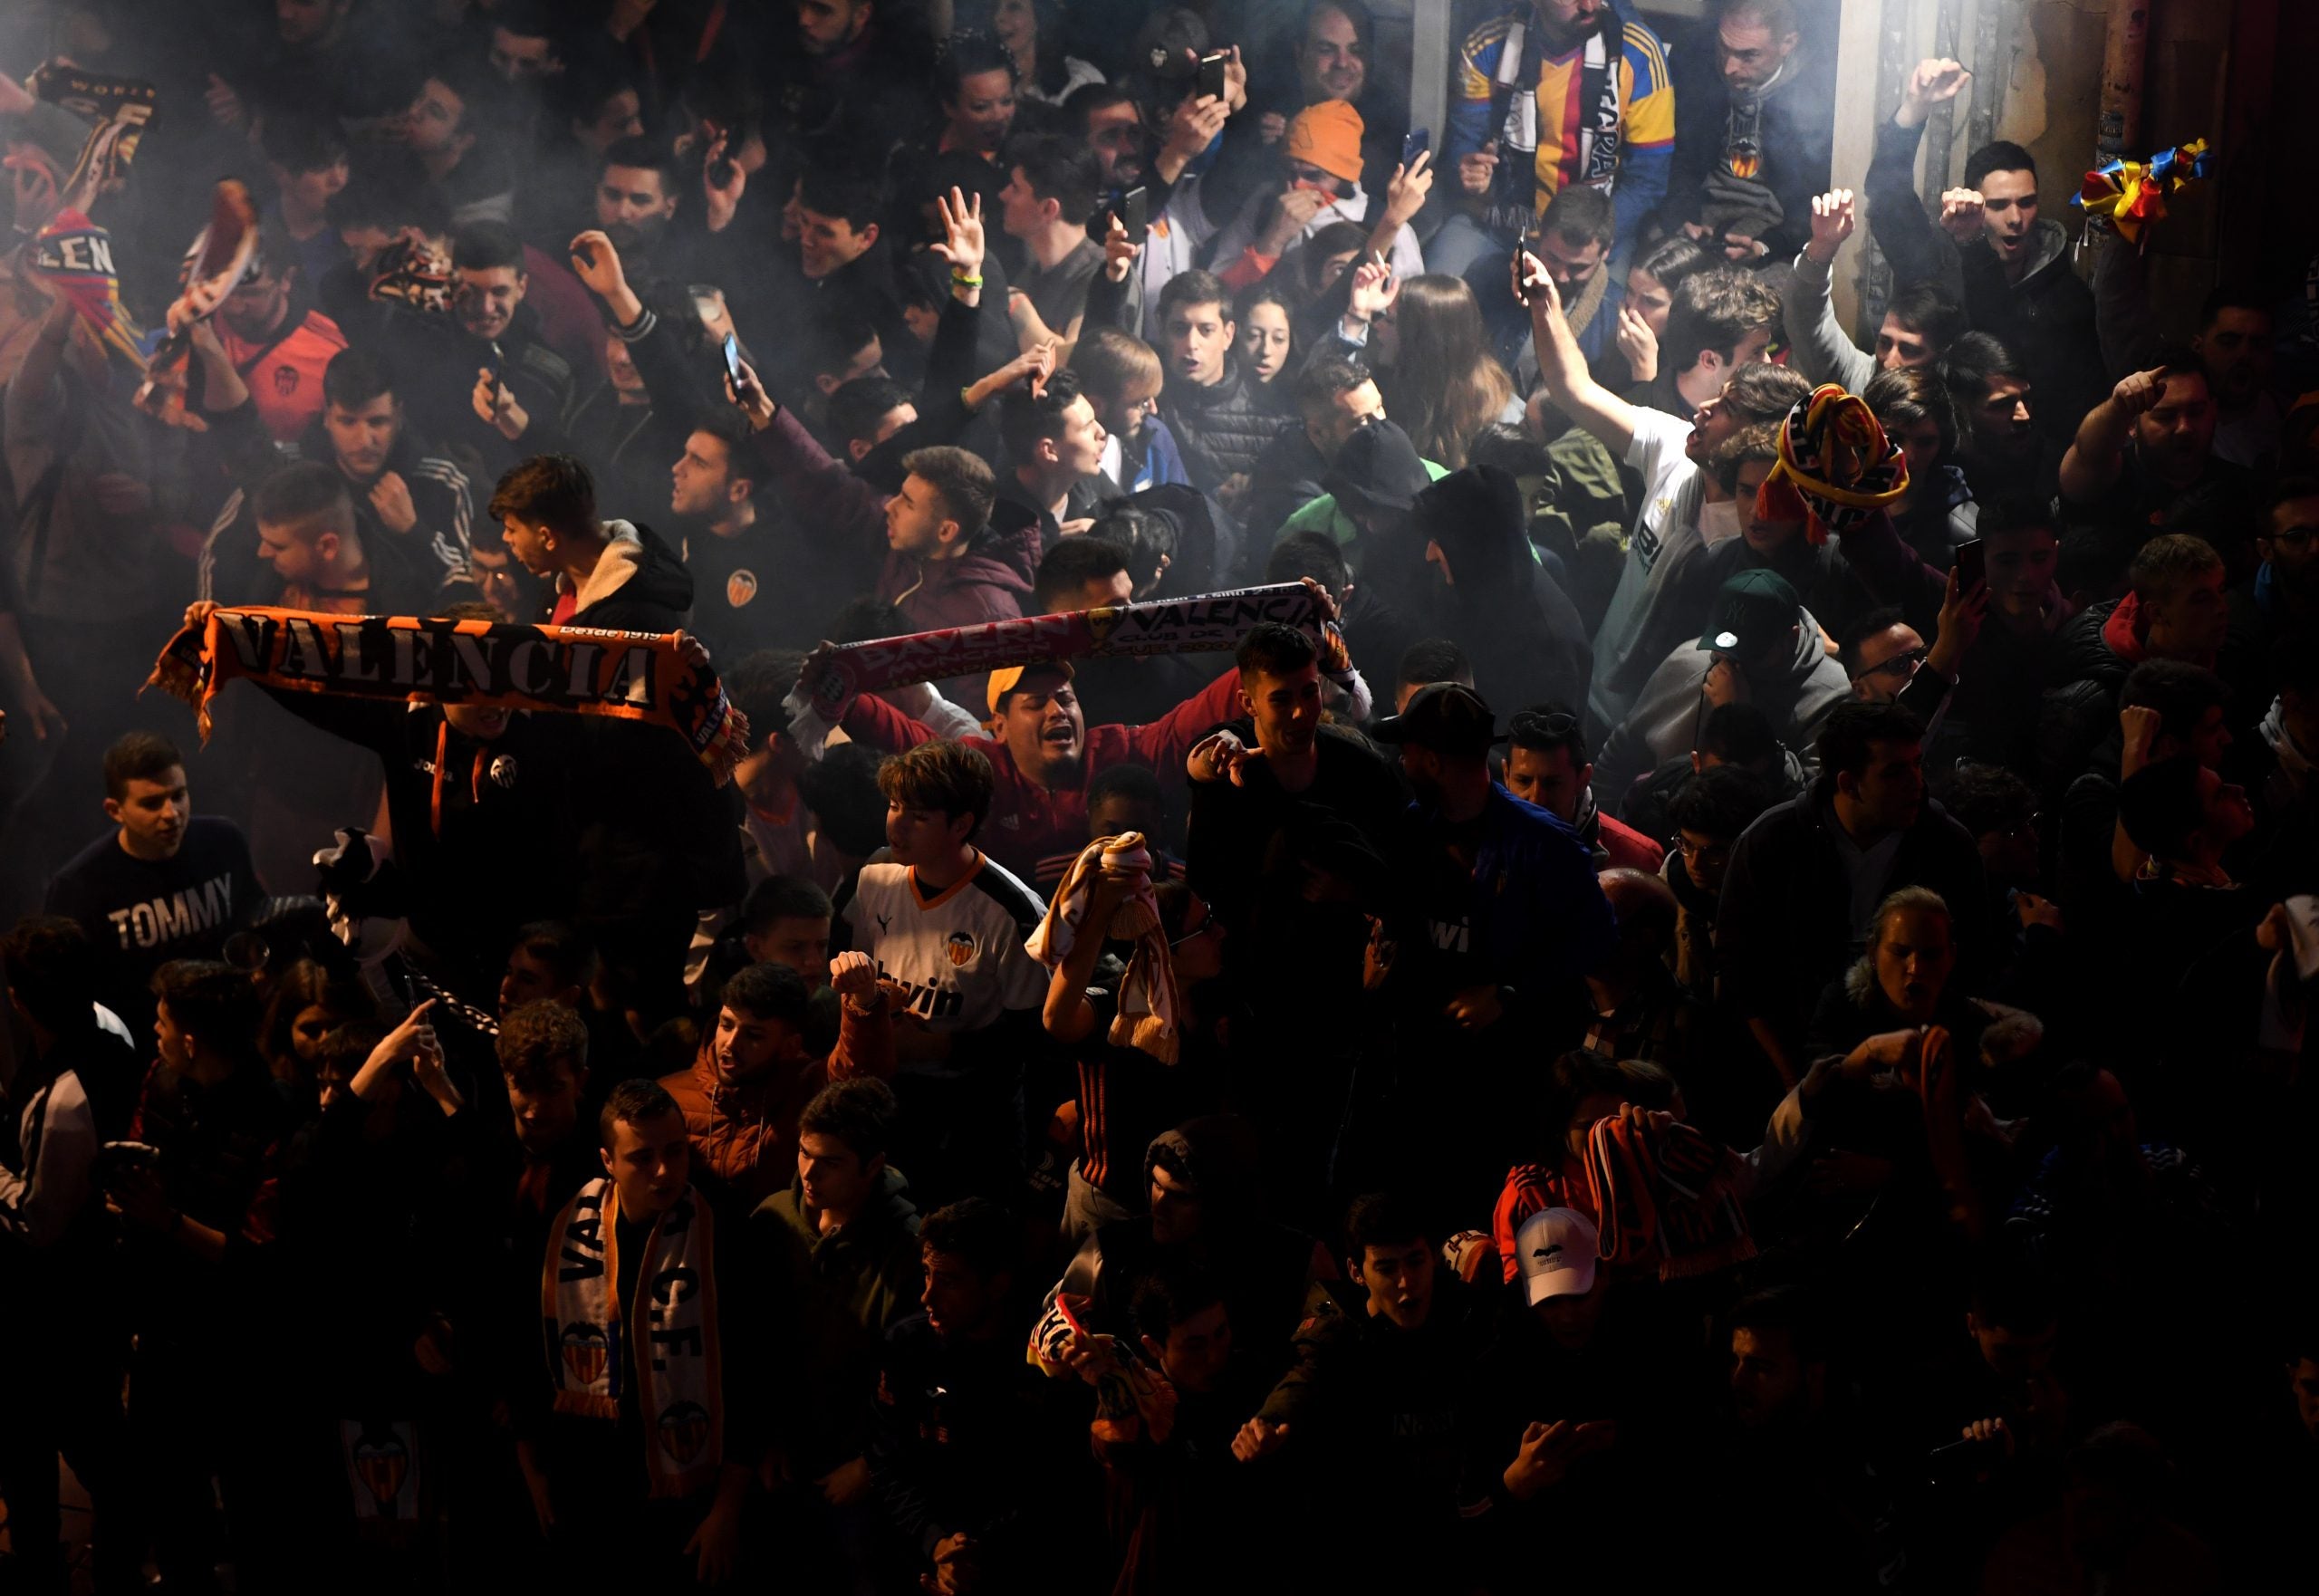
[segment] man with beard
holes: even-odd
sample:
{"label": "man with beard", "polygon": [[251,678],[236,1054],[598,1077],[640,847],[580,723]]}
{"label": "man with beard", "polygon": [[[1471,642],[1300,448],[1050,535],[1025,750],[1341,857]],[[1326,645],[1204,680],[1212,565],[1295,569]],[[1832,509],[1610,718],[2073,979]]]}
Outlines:
{"label": "man with beard", "polygon": [[2152,368],[2130,374],[2084,416],[2060,469],[2061,493],[2074,518],[2129,539],[2127,553],[2158,532],[2196,532],[2220,551],[2236,575],[2254,566],[2254,477],[2247,469],[2218,458],[2212,452],[2218,416],[2207,371],[2196,353],[2187,349],[2163,349]]}
{"label": "man with beard", "polygon": [[729,662],[777,642],[776,627],[784,613],[776,595],[765,590],[776,580],[778,553],[769,527],[759,525],[755,478],[759,468],[746,446],[746,425],[731,412],[701,414],[671,472],[670,510],[685,534],[685,562],[694,578],[696,597],[692,625],[717,659]]}
{"label": "man with beard", "polygon": [[1715,0],[1693,34],[1669,54],[1674,98],[1674,150],[1661,218],[1732,260],[1791,259],[1810,237],[1812,198],[1828,188],[1833,139],[1833,39],[1805,39],[1796,0]]}
{"label": "man with beard", "polygon": [[[1471,214],[1450,216],[1428,249],[1429,269],[1459,275],[1486,256],[1503,257],[1528,231],[1535,216],[1568,184],[1599,187],[1617,202],[1616,241],[1625,254],[1643,219],[1666,197],[1676,127],[1676,103],[1664,48],[1655,34],[1604,0],[1537,0],[1524,11],[1510,10],[1470,33],[1462,45],[1459,95],[1451,109],[1444,155]],[[1307,41],[1322,31],[1317,15]]]}
{"label": "man with beard", "polygon": [[670,232],[684,193],[683,169],[665,146],[647,135],[619,139],[604,152],[594,192],[592,226],[605,234],[639,277],[681,277],[683,263],[671,257]]}
{"label": "man with beard", "polygon": [[217,318],[221,345],[246,385],[257,417],[276,443],[293,443],[308,428],[325,408],[324,380],[328,366],[348,343],[336,323],[315,308],[289,239],[271,240],[275,253],[254,255],[249,269],[220,307]]}
{"label": "man with beard", "polygon": [[2274,487],[2257,525],[2255,547],[2261,562],[2251,580],[2233,586],[2230,592],[2230,620],[2216,668],[2233,687],[2235,723],[2243,728],[2252,718],[2268,714],[2276,690],[2273,659],[2281,641],[2319,639],[2319,478],[2285,476]]}
{"label": "man with beard", "polygon": [[2038,426],[2029,370],[2015,350],[1987,332],[1971,332],[1960,336],[1950,347],[1946,362],[1949,393],[1958,418],[1959,464],[1968,483],[1980,496],[2023,493],[2052,498],[2060,455]]}
{"label": "man with beard", "polygon": [[[467,565],[471,502],[467,476],[450,459],[428,453],[407,426],[402,399],[385,374],[361,351],[348,349],[332,357],[322,376],[323,412],[300,440],[303,457],[330,464],[347,480],[359,529],[365,545],[382,546],[390,541],[415,555],[414,564],[438,568],[445,580],[464,577]],[[229,595],[238,595],[231,572],[246,570],[259,542],[251,495],[236,490],[220,509],[201,558],[198,598],[217,599],[222,585]]]}

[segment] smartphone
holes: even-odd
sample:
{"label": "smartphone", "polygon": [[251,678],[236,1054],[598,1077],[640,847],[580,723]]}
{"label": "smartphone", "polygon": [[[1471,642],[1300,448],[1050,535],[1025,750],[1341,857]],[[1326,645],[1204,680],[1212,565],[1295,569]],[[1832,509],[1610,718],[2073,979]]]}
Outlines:
{"label": "smartphone", "polygon": [[117,1140],[101,1143],[101,1153],[109,1169],[114,1171],[132,1168],[150,1169],[157,1168],[160,1159],[160,1149],[149,1144],[129,1140]]}
{"label": "smartphone", "polygon": [[1401,147],[1400,164],[1406,167],[1419,154],[1429,149],[1429,130],[1423,129],[1411,130],[1405,137]]}
{"label": "smartphone", "polygon": [[728,332],[723,339],[720,345],[726,371],[736,397],[744,391],[745,384],[741,357],[736,336]]}
{"label": "smartphone", "polygon": [[496,341],[489,344],[490,359],[489,362],[490,382],[489,397],[495,414],[502,387],[502,370],[504,363],[504,356],[501,347]]}
{"label": "smartphone", "polygon": [[1226,66],[1230,58],[1228,52],[1219,51],[1208,53],[1200,59],[1198,71],[1196,95],[1224,99],[1227,93]]}
{"label": "smartphone", "polygon": [[1130,242],[1140,245],[1147,241],[1149,233],[1148,196],[1145,187],[1139,186],[1129,190],[1124,197],[1121,221]]}
{"label": "smartphone", "polygon": [[1986,541],[1977,538],[1956,547],[1955,562],[1960,594],[1969,592],[1973,587],[1986,582]]}

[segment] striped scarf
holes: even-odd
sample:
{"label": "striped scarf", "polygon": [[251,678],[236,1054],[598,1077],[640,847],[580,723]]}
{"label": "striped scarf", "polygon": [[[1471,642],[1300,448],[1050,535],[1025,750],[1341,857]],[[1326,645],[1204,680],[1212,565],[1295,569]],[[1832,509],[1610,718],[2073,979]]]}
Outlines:
{"label": "striped scarf", "polygon": [[1781,426],[1778,459],[1757,494],[1756,514],[1767,521],[1805,521],[1808,541],[1817,546],[1833,529],[1840,537],[1903,499],[1910,484],[1905,460],[1865,401],[1834,383],[1823,383],[1795,406]]}
{"label": "striped scarf", "polygon": [[653,1224],[638,1272],[637,1303],[643,1310],[646,1333],[631,1338],[622,1319],[618,1291],[618,1198],[609,1178],[587,1183],[562,1210],[552,1227],[543,1273],[542,1299],[545,1347],[556,1412],[617,1423],[623,1394],[632,1376],[647,1438],[646,1468],[653,1497],[686,1497],[715,1483],[723,1463],[724,1437],[720,1346],[714,1260],[714,1222],[708,1207],[689,1187]]}
{"label": "striped scarf", "polygon": [[1590,1130],[1584,1164],[1603,1262],[1620,1266],[1654,1265],[1661,1281],[1708,1274],[1754,1257],[1756,1250],[1733,1183],[1739,1165],[1734,1154],[1712,1139],[1664,1113],[1603,1117]]}
{"label": "striped scarf", "polygon": [[1095,880],[1104,867],[1138,871],[1140,880],[1101,934],[1132,944],[1133,951],[1119,988],[1118,1011],[1107,1035],[1112,1045],[1138,1047],[1167,1065],[1178,1062],[1179,1000],[1169,952],[1150,885],[1152,860],[1141,833],[1131,832],[1092,842],[1077,855],[1054,894],[1044,918],[1025,943],[1025,952],[1050,970],[1060,966],[1086,927]]}

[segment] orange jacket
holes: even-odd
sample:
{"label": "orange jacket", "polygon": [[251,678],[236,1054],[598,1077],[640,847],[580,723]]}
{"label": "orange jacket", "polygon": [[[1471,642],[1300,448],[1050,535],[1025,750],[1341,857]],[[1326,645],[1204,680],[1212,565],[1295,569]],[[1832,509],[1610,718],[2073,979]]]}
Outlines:
{"label": "orange jacket", "polygon": [[882,987],[867,1013],[857,1013],[851,1003],[843,1004],[839,1039],[828,1058],[809,1060],[791,1071],[777,1066],[753,1079],[726,1083],[716,1067],[713,1035],[704,1035],[693,1066],[662,1078],[660,1083],[676,1101],[684,1114],[696,1154],[750,1208],[775,1192],[788,1187],[795,1175],[799,1115],[813,1095],[831,1082],[860,1075],[890,1081],[895,1070],[890,998]]}

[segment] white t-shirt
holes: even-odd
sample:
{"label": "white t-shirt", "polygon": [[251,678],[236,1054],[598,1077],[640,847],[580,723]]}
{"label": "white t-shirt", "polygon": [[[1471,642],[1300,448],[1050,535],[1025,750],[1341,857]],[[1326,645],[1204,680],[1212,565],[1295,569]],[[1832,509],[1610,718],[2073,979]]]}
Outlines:
{"label": "white t-shirt", "polygon": [[1703,477],[1685,452],[1692,424],[1655,409],[1638,409],[1625,464],[1638,472],[1646,485],[1641,512],[1632,529],[1621,575],[1593,639],[1593,708],[1602,723],[1614,726],[1625,717],[1625,696],[1612,693],[1607,684],[1619,673],[1640,632],[1654,573],[1669,568],[1670,545],[1696,543]]}
{"label": "white t-shirt", "polygon": [[877,860],[862,866],[852,896],[839,908],[855,948],[871,955],[880,976],[900,983],[909,993],[909,1008],[938,1032],[968,1033],[994,1024],[1006,1012],[1035,1008],[1044,1004],[1049,973],[1024,950],[1024,942],[1045,914],[1044,902],[1020,880],[985,856],[976,871],[929,899],[919,894],[911,868]]}

